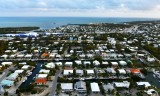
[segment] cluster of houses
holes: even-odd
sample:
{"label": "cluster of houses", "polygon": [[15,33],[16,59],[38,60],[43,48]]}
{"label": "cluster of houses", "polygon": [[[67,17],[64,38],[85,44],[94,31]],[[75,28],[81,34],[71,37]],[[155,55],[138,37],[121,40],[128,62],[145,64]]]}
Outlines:
{"label": "cluster of houses", "polygon": [[[47,82],[52,74],[50,75],[57,65],[62,71],[60,77],[70,80],[72,79],[79,80],[74,83],[58,82],[61,86],[61,92],[72,92],[85,93],[88,91],[87,87],[89,87],[90,91],[97,94],[101,93],[101,84],[106,93],[110,91],[115,90],[119,88],[129,89],[132,83],[128,80],[132,75],[140,77],[143,81],[134,82],[138,89],[139,88],[144,87],[146,89],[143,91],[149,95],[156,93],[155,89],[149,87],[153,86],[149,82],[145,81],[145,77],[138,65],[137,62],[142,62],[141,66],[145,67],[144,65],[150,66],[157,62],[156,58],[151,54],[145,50],[140,46],[136,43],[140,43],[142,46],[148,44],[152,44],[154,48],[160,48],[160,42],[159,38],[160,34],[156,31],[160,26],[158,25],[147,24],[145,25],[137,25],[130,27],[133,29],[127,28],[131,25],[117,26],[116,28],[108,26],[108,24],[90,24],[86,25],[69,25],[60,27],[56,29],[51,29],[46,31],[45,36],[41,36],[37,34],[33,34],[35,38],[29,39],[28,34],[27,37],[16,40],[12,40],[8,41],[8,47],[0,56],[0,60],[2,61],[0,65],[0,69],[4,69],[2,68],[15,65],[17,64],[13,64],[12,60],[19,61],[27,60],[32,61],[45,60],[49,60],[42,65],[43,66],[34,78],[34,83],[39,86],[47,85]],[[24,75],[28,76],[32,74],[31,71],[31,66],[24,62],[18,62],[21,67],[17,68],[13,71],[9,72],[5,78],[0,82],[1,85],[9,87],[14,86],[15,82],[20,81],[23,76]],[[91,79],[98,80],[106,80],[111,79],[114,81],[109,83],[105,83],[101,82],[102,84],[96,82],[92,82]],[[112,36],[115,31],[123,32],[127,37],[119,36]],[[155,77],[160,77],[160,71],[154,71]],[[139,42],[139,35],[145,37]],[[155,29],[153,32],[149,32],[148,28]],[[89,84],[86,84],[85,80],[90,80]],[[83,32],[83,35],[78,33]],[[103,35],[106,36],[106,38],[103,38]],[[120,40],[119,37],[123,37]],[[126,35],[125,32],[129,33]],[[118,79],[119,81],[115,81]],[[111,33],[112,35],[108,34]]]}
{"label": "cluster of houses", "polygon": [[[63,83],[59,84],[61,85],[61,91],[66,93],[76,91],[74,92],[81,93],[87,93],[87,86],[85,81],[80,81],[82,80],[78,81],[74,83]],[[116,90],[116,88],[120,88],[129,89],[130,87],[130,82],[126,81],[122,81],[124,82],[114,82],[105,84],[104,83],[102,87],[103,87],[106,93],[110,91],[111,92],[112,90]],[[88,87],[90,87],[90,93],[93,94],[91,93],[97,94],[101,94],[101,90],[99,84],[97,82],[93,82],[89,84]],[[139,88],[148,88],[152,85],[148,82],[136,82],[136,84],[135,85]],[[147,93],[145,94],[151,95],[151,96],[155,94],[157,92],[153,89],[149,89],[143,92]]]}
{"label": "cluster of houses", "polygon": [[[4,77],[0,83],[3,87],[9,87],[14,86],[15,83],[21,80],[24,75],[28,75],[25,73],[29,73],[26,71],[30,71],[29,67],[30,68],[31,67],[24,62],[20,63],[18,63],[22,66],[21,69],[17,69],[12,72],[13,71],[7,70],[9,71],[7,75],[5,76],[7,77]],[[6,69],[9,67],[14,66],[13,63],[14,62],[2,62],[1,65],[2,67],[7,66],[8,66]],[[5,70],[3,74],[5,74],[5,72],[8,72],[6,71]]]}

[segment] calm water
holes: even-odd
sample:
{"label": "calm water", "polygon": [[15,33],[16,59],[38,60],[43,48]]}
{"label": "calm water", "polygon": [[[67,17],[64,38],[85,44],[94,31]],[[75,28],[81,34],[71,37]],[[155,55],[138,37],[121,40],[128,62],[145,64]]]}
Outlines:
{"label": "calm water", "polygon": [[20,88],[24,88],[28,86],[33,80],[36,75],[40,70],[41,69],[41,65],[45,63],[43,62],[39,62],[41,61],[35,63],[37,63],[37,64],[35,68],[33,70],[31,75],[29,76],[28,77],[26,81],[21,84]]}
{"label": "calm water", "polygon": [[121,22],[138,21],[155,20],[157,19],[147,18],[117,18],[105,17],[107,18],[99,17],[101,18],[95,17],[0,17],[0,27],[14,27],[31,26],[37,26],[41,28],[42,29],[52,28],[55,27],[68,24],[80,24],[97,23],[117,23]]}

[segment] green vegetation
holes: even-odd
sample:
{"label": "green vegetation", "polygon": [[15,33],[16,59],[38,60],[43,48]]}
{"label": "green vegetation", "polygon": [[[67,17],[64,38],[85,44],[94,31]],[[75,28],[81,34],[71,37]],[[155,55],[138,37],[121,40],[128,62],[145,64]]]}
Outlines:
{"label": "green vegetation", "polygon": [[39,29],[39,27],[8,27],[6,28],[0,28],[0,34],[13,33],[17,33],[19,31],[29,31]]}
{"label": "green vegetation", "polygon": [[0,41],[0,55],[2,55],[8,47],[8,42],[4,41]]}

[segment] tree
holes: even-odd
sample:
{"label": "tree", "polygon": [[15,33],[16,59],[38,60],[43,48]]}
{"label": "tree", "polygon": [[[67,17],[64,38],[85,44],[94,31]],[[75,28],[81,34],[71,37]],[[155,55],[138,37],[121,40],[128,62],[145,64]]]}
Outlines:
{"label": "tree", "polygon": [[5,91],[4,96],[8,96],[8,91]]}
{"label": "tree", "polygon": [[144,68],[140,70],[144,75],[147,75],[148,72],[147,69]]}
{"label": "tree", "polygon": [[131,77],[133,81],[137,82],[140,81],[141,78],[138,76],[134,75]]}
{"label": "tree", "polygon": [[60,69],[58,65],[56,63],[55,65],[55,69],[58,70]]}

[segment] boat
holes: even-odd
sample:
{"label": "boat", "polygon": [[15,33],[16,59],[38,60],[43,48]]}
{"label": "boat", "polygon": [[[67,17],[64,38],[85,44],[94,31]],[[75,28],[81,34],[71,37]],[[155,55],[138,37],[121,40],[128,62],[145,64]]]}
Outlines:
{"label": "boat", "polygon": [[26,76],[23,81],[24,83],[27,79],[27,78]]}
{"label": "boat", "polygon": [[155,74],[153,74],[153,77],[156,78]]}
{"label": "boat", "polygon": [[22,81],[25,82],[25,80]]}

